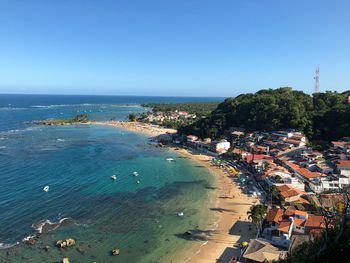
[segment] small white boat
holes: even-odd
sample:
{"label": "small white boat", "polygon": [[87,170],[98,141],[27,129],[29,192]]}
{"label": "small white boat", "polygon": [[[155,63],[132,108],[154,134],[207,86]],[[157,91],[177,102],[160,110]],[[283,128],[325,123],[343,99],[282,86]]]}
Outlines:
{"label": "small white boat", "polygon": [[178,215],[179,216],[181,217],[185,215],[184,214],[183,212],[179,212]]}
{"label": "small white boat", "polygon": [[137,184],[140,184],[140,181],[137,181]]}
{"label": "small white boat", "polygon": [[116,180],[117,178],[117,176],[116,175],[112,175],[111,178],[111,179]]}
{"label": "small white boat", "polygon": [[135,176],[138,176],[139,175],[138,172],[134,171],[136,172],[133,172],[134,177]]}
{"label": "small white boat", "polygon": [[175,160],[172,158],[166,158],[166,160],[170,162]]}
{"label": "small white boat", "polygon": [[43,189],[44,192],[48,192],[49,190],[49,186],[45,186]]}

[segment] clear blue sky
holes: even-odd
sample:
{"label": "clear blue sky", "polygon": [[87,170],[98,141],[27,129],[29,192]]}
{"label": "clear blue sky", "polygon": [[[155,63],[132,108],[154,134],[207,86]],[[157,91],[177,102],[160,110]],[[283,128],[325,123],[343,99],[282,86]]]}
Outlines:
{"label": "clear blue sky", "polygon": [[321,69],[321,90],[350,90],[350,0],[275,0],[210,0],[76,0],[0,0],[0,93],[113,94],[130,95],[232,96],[244,92],[253,92],[260,89],[288,86],[311,93],[314,85],[313,75],[317,64]]}

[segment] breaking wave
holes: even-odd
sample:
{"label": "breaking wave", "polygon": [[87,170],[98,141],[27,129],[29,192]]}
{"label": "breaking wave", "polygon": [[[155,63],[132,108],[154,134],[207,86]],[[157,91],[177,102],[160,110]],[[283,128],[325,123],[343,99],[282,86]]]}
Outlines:
{"label": "breaking wave", "polygon": [[53,222],[47,219],[42,220],[33,224],[32,227],[34,229],[39,233],[47,233],[56,229],[60,226],[64,224],[68,224],[72,222],[73,220],[70,218],[63,218],[56,222]]}

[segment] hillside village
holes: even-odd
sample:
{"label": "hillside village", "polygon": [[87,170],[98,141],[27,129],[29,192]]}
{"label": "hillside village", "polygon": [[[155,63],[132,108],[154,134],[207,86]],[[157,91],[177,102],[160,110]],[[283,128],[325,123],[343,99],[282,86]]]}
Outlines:
{"label": "hillside village", "polygon": [[350,186],[350,136],[331,143],[331,147],[324,152],[316,151],[309,147],[307,139],[302,133],[291,129],[271,132],[247,132],[239,128],[230,128],[220,140],[213,141],[209,138],[200,139],[198,136],[177,134],[159,137],[161,143],[170,143],[217,157],[212,165],[218,165],[237,181],[248,194],[258,196],[261,203],[267,208],[261,221],[256,222],[259,226],[257,239],[252,240],[242,248],[241,262],[262,262],[281,259],[303,242],[312,240],[321,236],[323,230],[333,227],[343,214],[350,215],[350,209],[348,203],[349,196],[341,191]]}

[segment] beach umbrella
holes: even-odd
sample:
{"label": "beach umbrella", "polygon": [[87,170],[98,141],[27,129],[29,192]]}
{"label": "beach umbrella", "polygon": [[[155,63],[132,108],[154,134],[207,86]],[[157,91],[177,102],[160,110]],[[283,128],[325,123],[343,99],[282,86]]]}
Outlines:
{"label": "beach umbrella", "polygon": [[242,247],[244,247],[248,246],[248,242],[247,241],[243,241],[241,244]]}

